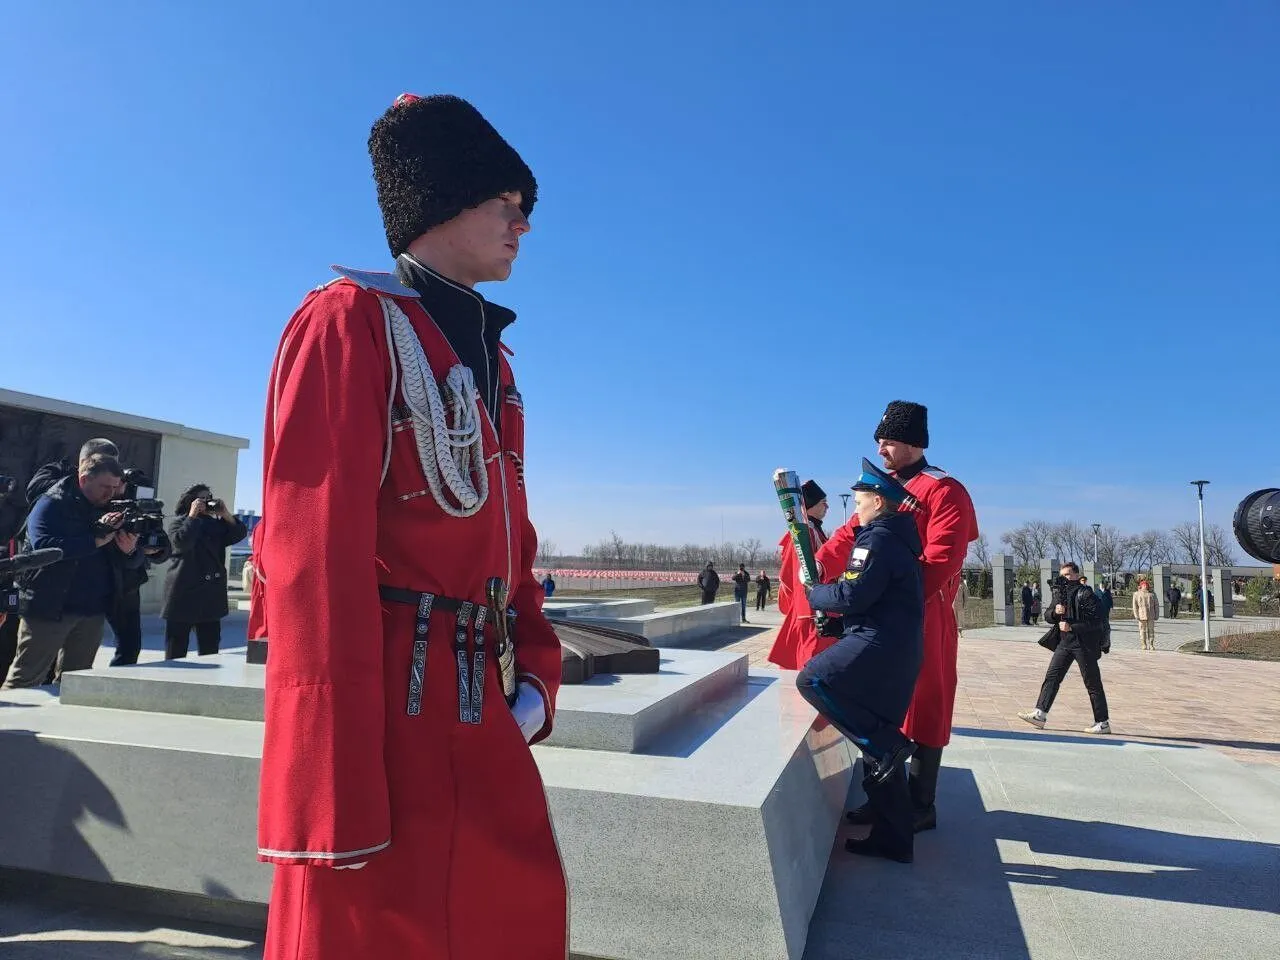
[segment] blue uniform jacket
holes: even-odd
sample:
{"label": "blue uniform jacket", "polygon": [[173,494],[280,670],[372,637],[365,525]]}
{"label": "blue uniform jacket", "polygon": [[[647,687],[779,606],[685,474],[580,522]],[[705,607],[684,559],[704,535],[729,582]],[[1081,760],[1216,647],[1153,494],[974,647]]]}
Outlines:
{"label": "blue uniform jacket", "polygon": [[844,632],[839,642],[809,662],[805,672],[824,683],[833,695],[868,710],[887,721],[900,725],[910,704],[923,655],[924,597],[920,558],[922,546],[914,517],[908,513],[889,513],[859,528],[846,570],[836,582],[816,585],[808,596],[813,609],[843,616]]}

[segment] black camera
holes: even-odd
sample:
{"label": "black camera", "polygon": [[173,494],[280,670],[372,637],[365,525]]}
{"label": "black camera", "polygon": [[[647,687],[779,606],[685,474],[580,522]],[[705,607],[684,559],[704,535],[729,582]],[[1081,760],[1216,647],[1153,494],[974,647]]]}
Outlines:
{"label": "black camera", "polygon": [[1270,488],[1252,492],[1237,506],[1233,519],[1233,529],[1239,545],[1250,557],[1265,563],[1275,564],[1280,563],[1280,489]]}
{"label": "black camera", "polygon": [[95,525],[95,535],[102,536],[112,532],[121,532],[138,535],[144,548],[159,546],[159,536],[164,530],[164,503],[154,499],[116,499],[109,502],[102,510],[102,514],[115,513],[122,513],[124,517],[122,523],[114,529],[99,522]]}
{"label": "black camera", "polygon": [[210,512],[215,512],[223,508],[223,501],[215,498],[216,499],[210,499],[206,501],[206,509]]}

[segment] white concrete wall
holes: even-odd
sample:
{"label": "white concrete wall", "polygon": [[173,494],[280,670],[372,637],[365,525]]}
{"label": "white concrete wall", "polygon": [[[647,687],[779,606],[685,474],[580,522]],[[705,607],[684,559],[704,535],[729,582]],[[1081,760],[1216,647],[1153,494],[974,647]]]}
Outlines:
{"label": "white concrete wall", "polygon": [[[166,504],[166,528],[174,517],[174,508],[182,492],[196,483],[207,483],[218,497],[224,499],[234,508],[239,449],[230,446],[205,440],[166,434],[161,437],[157,478],[157,497]],[[163,598],[163,585],[167,568],[166,564],[153,567],[150,580],[142,589],[143,612],[158,612]]]}

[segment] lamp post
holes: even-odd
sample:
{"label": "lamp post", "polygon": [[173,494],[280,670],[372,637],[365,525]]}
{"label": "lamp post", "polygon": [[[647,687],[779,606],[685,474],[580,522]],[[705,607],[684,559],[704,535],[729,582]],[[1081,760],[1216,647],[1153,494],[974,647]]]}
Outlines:
{"label": "lamp post", "polygon": [[844,521],[847,522],[848,518],[847,509],[847,505],[851,495],[850,493],[841,493],[840,497],[842,501],[842,507],[844,514]]}
{"label": "lamp post", "polygon": [[1094,550],[1093,560],[1096,568],[1099,557],[1099,532],[1101,527],[1101,523],[1093,523],[1091,525],[1093,530]]}
{"label": "lamp post", "polygon": [[1201,581],[1201,600],[1204,631],[1204,652],[1210,652],[1210,624],[1208,604],[1207,568],[1204,527],[1203,487],[1211,482],[1206,480],[1191,481],[1191,485],[1196,486],[1198,494]]}

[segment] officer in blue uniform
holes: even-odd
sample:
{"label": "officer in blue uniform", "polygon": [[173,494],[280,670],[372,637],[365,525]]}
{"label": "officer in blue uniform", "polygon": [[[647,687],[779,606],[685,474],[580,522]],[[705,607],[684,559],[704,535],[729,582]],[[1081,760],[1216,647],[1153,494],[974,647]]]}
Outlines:
{"label": "officer in blue uniform", "polygon": [[913,814],[904,765],[915,745],[900,732],[922,662],[924,604],[920,558],[922,546],[914,516],[897,508],[911,499],[902,485],[864,459],[862,475],[853,486],[859,523],[855,544],[846,568],[836,582],[815,585],[808,594],[812,608],[843,617],[842,639],[809,662],[797,677],[798,690],[822,715],[863,751],[866,774],[863,783],[872,813],[872,828],[868,838],[846,840],[846,849],[852,853],[884,857],[909,864],[913,858]]}

